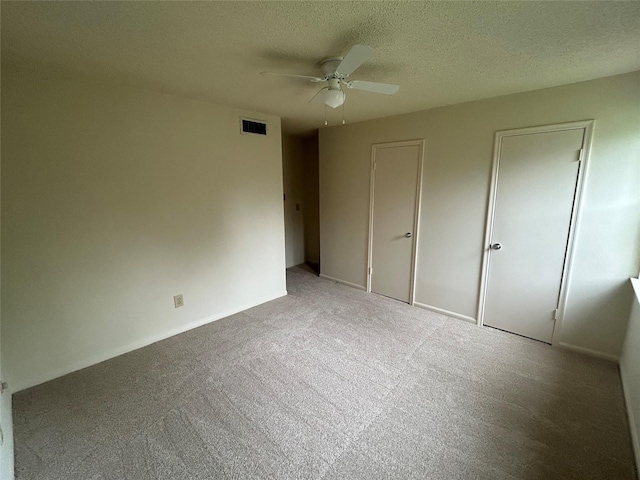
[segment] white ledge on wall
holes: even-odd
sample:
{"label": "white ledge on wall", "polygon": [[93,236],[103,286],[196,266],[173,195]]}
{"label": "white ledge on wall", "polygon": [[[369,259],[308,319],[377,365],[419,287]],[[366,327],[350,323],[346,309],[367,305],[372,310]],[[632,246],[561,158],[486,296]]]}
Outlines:
{"label": "white ledge on wall", "polygon": [[630,279],[633,289],[634,289],[635,297],[636,301],[640,304],[640,278],[632,278]]}
{"label": "white ledge on wall", "polygon": [[623,348],[622,354],[620,358],[620,372],[622,383],[623,391],[635,456],[637,472],[640,472],[640,279],[632,278],[631,281],[634,292],[635,293]]}

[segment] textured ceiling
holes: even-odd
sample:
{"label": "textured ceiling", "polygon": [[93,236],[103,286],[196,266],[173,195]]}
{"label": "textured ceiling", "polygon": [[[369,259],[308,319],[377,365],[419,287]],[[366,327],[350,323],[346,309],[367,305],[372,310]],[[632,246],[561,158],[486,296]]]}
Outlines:
{"label": "textured ceiling", "polygon": [[[285,132],[304,134],[324,124],[324,105],[307,103],[322,85],[296,79],[259,75],[266,71],[319,75],[318,62],[328,56],[344,55],[354,43],[367,44],[375,50],[374,58],[355,72],[351,78],[401,84],[401,91],[393,97],[348,89],[345,112],[348,123],[478,99],[582,81],[640,69],[640,1],[617,2],[273,2],[1,2],[2,34],[2,61],[78,75],[105,82],[144,88],[281,116]],[[340,124],[342,109],[328,110],[329,124]]]}

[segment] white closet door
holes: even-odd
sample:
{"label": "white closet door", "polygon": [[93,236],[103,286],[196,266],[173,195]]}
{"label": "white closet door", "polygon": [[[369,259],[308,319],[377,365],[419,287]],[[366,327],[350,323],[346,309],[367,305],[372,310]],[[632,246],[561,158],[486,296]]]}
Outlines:
{"label": "white closet door", "polygon": [[415,236],[414,225],[417,207],[416,203],[417,189],[419,183],[420,145],[376,148],[375,153],[373,216],[372,260],[371,291],[406,302],[410,302],[414,244]]}
{"label": "white closet door", "polygon": [[488,275],[487,279],[484,324],[545,342],[551,343],[558,303],[579,169],[579,155],[583,144],[584,128],[503,137],[500,151]]}

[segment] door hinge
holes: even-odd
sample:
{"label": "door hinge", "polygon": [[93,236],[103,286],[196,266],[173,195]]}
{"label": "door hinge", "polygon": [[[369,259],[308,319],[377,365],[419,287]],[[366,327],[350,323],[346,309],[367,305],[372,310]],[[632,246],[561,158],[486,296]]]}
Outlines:
{"label": "door hinge", "polygon": [[559,309],[555,309],[554,311],[553,318],[555,320],[559,319],[558,318],[558,313]]}
{"label": "door hinge", "polygon": [[374,160],[373,165],[373,169],[374,171],[376,170],[376,166],[377,164]]}
{"label": "door hinge", "polygon": [[578,162],[581,162],[583,160],[584,156],[584,148],[581,148],[578,153]]}
{"label": "door hinge", "polygon": [[371,276],[372,275],[373,271],[372,267],[369,267],[368,272]]}

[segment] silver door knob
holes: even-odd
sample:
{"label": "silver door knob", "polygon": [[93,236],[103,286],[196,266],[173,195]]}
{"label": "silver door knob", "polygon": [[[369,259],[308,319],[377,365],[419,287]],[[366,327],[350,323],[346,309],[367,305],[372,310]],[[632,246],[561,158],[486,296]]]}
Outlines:
{"label": "silver door knob", "polygon": [[503,246],[499,243],[493,243],[495,244],[491,244],[490,248],[493,250],[500,250],[502,247]]}
{"label": "silver door knob", "polygon": [[404,235],[406,238],[410,238],[412,237],[412,233],[408,232]]}

